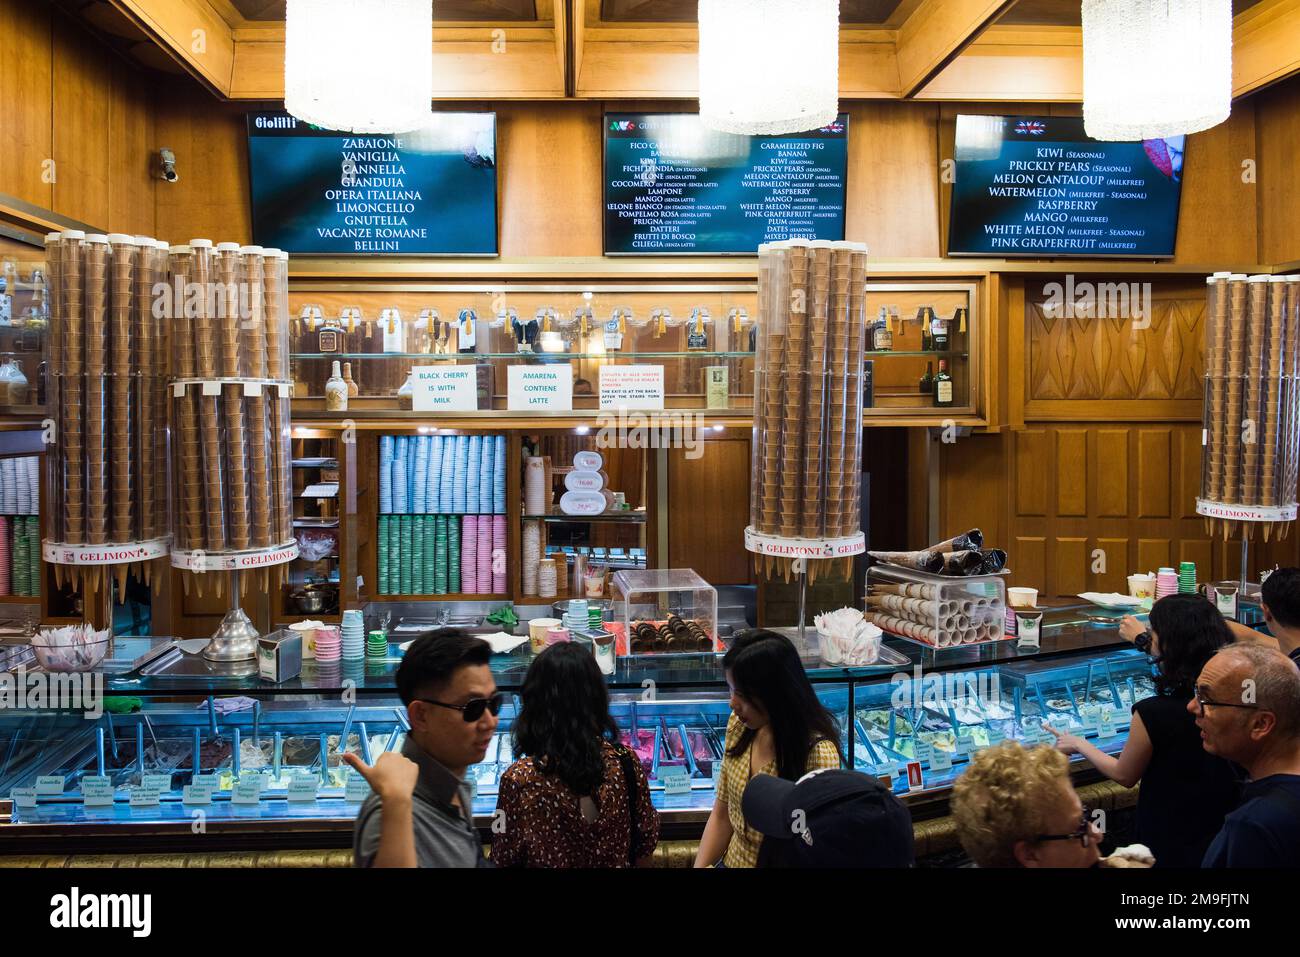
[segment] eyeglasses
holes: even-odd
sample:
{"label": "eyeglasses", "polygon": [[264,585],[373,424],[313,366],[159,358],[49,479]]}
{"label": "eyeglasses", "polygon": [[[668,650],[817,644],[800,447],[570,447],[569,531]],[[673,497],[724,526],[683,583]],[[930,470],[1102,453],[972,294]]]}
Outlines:
{"label": "eyeglasses", "polygon": [[1065,834],[1039,834],[1034,837],[1035,842],[1065,840],[1078,840],[1083,848],[1087,848],[1096,838],[1096,833],[1091,821],[1091,810],[1085,807],[1080,818],[1078,830]]}
{"label": "eyeglasses", "polygon": [[1220,702],[1212,700],[1207,696],[1206,689],[1202,686],[1197,686],[1194,690],[1194,695],[1197,702],[1200,716],[1205,716],[1205,710],[1207,706],[1236,708],[1256,710],[1260,706],[1252,704]]}
{"label": "eyeglasses", "polygon": [[468,723],[477,722],[487,710],[494,716],[498,715],[504,701],[504,693],[498,692],[487,698],[472,698],[463,705],[456,705],[425,698],[418,698],[414,700],[462,712],[463,720]]}

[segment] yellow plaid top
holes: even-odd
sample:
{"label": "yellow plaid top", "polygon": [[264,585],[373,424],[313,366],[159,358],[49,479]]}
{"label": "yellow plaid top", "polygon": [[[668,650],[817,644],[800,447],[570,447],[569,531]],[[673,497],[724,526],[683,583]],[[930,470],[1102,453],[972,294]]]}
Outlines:
{"label": "yellow plaid top", "polygon": [[[750,750],[734,758],[730,753],[745,728],[733,712],[728,721],[725,739],[725,753],[719,778],[718,792],[724,798],[733,833],[723,859],[726,868],[756,868],[763,835],[747,827],[742,811],[742,796],[750,777]],[[810,751],[805,773],[815,770],[840,768],[840,759],[835,746],[830,740],[820,739]],[[755,773],[777,774],[777,766],[774,760],[762,767],[755,769]]]}

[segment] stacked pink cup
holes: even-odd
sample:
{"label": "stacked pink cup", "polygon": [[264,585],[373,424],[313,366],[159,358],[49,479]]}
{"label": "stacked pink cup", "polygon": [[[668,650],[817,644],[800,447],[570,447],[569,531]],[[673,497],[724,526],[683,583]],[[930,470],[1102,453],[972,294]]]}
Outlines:
{"label": "stacked pink cup", "polygon": [[483,590],[477,579],[477,538],[478,516],[464,516],[462,524],[460,561],[461,565],[461,591],[466,594],[476,594]]}
{"label": "stacked pink cup", "polygon": [[1160,568],[1157,574],[1156,584],[1155,599],[1159,600],[1167,595],[1178,593],[1178,580],[1177,573],[1171,568]]}
{"label": "stacked pink cup", "polygon": [[325,626],[317,629],[315,642],[316,660],[322,663],[337,662],[341,656],[341,644],[339,628],[335,626]]}
{"label": "stacked pink cup", "polygon": [[492,581],[492,524],[485,515],[477,522],[477,543],[476,548],[477,580],[479,588],[484,589],[491,587]]}
{"label": "stacked pink cup", "polygon": [[[504,556],[506,549],[506,515],[495,515],[492,519],[492,542],[493,552]],[[492,570],[492,592],[496,594],[503,594],[506,590],[506,576],[505,565],[504,561],[493,565]]]}

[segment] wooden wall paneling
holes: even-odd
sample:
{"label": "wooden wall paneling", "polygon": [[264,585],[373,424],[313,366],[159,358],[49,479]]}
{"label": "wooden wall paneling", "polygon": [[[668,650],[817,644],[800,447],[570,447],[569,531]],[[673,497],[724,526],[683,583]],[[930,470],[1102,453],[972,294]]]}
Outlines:
{"label": "wooden wall paneling", "polygon": [[689,459],[685,449],[671,449],[668,454],[668,567],[694,569],[711,584],[749,584],[751,579],[749,554],[743,548],[744,529],[750,522],[750,438],[738,434],[718,439],[707,439],[701,443],[702,456]]}
{"label": "wooden wall paneling", "polygon": [[1014,435],[1016,490],[1013,515],[1021,516],[1043,516],[1047,514],[1049,497],[1048,484],[1051,476],[1050,461],[1051,450],[1047,432],[1042,429],[1027,429]]}
{"label": "wooden wall paneling", "polygon": [[[907,512],[907,548],[921,548],[928,544],[929,506],[929,481],[927,467],[931,444],[927,429],[916,428],[906,430],[906,445],[907,479],[909,491],[909,506]],[[942,475],[972,475],[977,473],[962,461],[949,466],[946,461],[959,446],[946,446],[942,453],[945,460]],[[941,527],[950,520],[941,507],[940,523]],[[941,478],[941,488],[951,487],[952,479]],[[868,547],[875,548],[871,543],[871,530],[868,528]],[[864,456],[870,442],[864,437]],[[964,453],[968,447],[963,443],[960,448]],[[873,499],[876,493],[874,485],[871,492]],[[953,516],[951,520],[956,523],[957,517]]]}
{"label": "wooden wall paneling", "polygon": [[126,62],[113,61],[112,66],[112,96],[110,122],[111,135],[108,178],[109,213],[105,224],[115,231],[152,236],[156,227],[155,184],[166,185],[152,175],[157,146],[154,139],[154,108],[148,80]]}
{"label": "wooden wall paneling", "polygon": [[943,71],[916,94],[917,100],[956,101],[1039,101],[1041,112],[1047,112],[1046,107],[1059,103],[1082,101],[1082,40],[1080,27],[1024,27],[994,25],[987,30],[950,63]]}
{"label": "wooden wall paneling", "polygon": [[498,104],[499,203],[500,245],[501,256],[599,256],[602,252],[602,110],[600,104],[528,104]]}
{"label": "wooden wall paneling", "polygon": [[1104,563],[1104,571],[1092,572],[1093,562],[1091,554],[1089,555],[1090,589],[1104,593],[1113,592],[1128,593],[1127,578],[1131,565],[1129,550],[1129,539],[1116,537],[1099,537],[1093,540],[1094,547],[1102,552]]}
{"label": "wooden wall paneling", "polygon": [[217,103],[208,94],[187,84],[156,90],[155,146],[173,148],[177,158],[178,183],[158,182],[156,189],[156,234],[171,243],[182,244],[193,238],[209,238],[216,242],[252,243],[251,209],[247,165],[246,129],[243,106]]}
{"label": "wooden wall paneling", "polygon": [[1200,521],[1196,513],[1196,499],[1200,493],[1202,466],[1202,431],[1194,428],[1181,428],[1175,434],[1177,473],[1173,478],[1175,486],[1174,516],[1181,519]]}
{"label": "wooden wall paneling", "polygon": [[1171,540],[1167,538],[1139,538],[1137,545],[1137,568],[1147,571],[1155,571],[1161,567],[1169,567],[1172,560],[1172,553]]}
{"label": "wooden wall paneling", "polygon": [[900,94],[905,97],[912,97],[922,88],[1008,8],[1014,5],[1014,0],[924,0],[899,27],[897,41],[897,54]]}
{"label": "wooden wall paneling", "polygon": [[1255,106],[1253,98],[1237,101],[1228,120],[1206,131],[1191,135],[1186,143],[1181,204],[1174,262],[1189,263],[1258,263],[1256,183],[1243,181],[1243,162],[1256,157]]}
{"label": "wooden wall paneling", "polygon": [[1090,552],[1087,538],[1063,536],[1055,538],[1053,545],[1054,559],[1052,566],[1054,577],[1048,586],[1058,595],[1075,595],[1088,590],[1091,564]]}
{"label": "wooden wall paneling", "polygon": [[4,38],[5,52],[0,61],[0,103],[4,104],[4,148],[0,150],[0,192],[47,209],[53,207],[53,185],[43,177],[45,160],[52,158],[52,14],[50,5],[22,0],[0,0],[0,37]]}
{"label": "wooden wall paneling", "polygon": [[1045,573],[1047,568],[1047,544],[1045,538],[1038,536],[1016,536],[1009,552],[1008,563],[1011,573],[1007,585],[1037,588],[1042,596],[1047,597],[1048,593]]}
{"label": "wooden wall paneling", "polygon": [[1171,455],[1172,428],[1167,427],[1138,428],[1136,436],[1137,490],[1137,509],[1134,518],[1171,518],[1171,488],[1174,479],[1170,469]]}
{"label": "wooden wall paneling", "polygon": [[1086,429],[1076,428],[1055,430],[1056,446],[1055,450],[1056,496],[1055,512],[1059,516],[1083,517],[1087,515],[1089,474],[1088,467],[1088,433]]}
{"label": "wooden wall paneling", "polygon": [[1129,429],[1096,429],[1092,445],[1094,450],[1092,468],[1095,484],[1093,511],[1098,517],[1115,518],[1126,518],[1129,513]]}
{"label": "wooden wall paneling", "polygon": [[935,257],[943,255],[939,245],[939,204],[938,107],[926,104],[875,102],[847,103],[850,130],[847,176],[849,190],[846,213],[846,239],[866,242],[872,259],[895,257]]}
{"label": "wooden wall paneling", "polygon": [[53,211],[105,229],[113,229],[110,193],[112,176],[109,159],[113,146],[112,127],[107,120],[112,116],[113,94],[111,54],[88,33],[71,22],[56,22],[53,50],[53,153],[57,174],[53,192]]}
{"label": "wooden wall paneling", "polygon": [[1210,539],[1206,537],[1197,539],[1185,538],[1179,540],[1177,550],[1177,562],[1191,561],[1196,564],[1198,577],[1202,582],[1209,581],[1209,574],[1213,567],[1212,544]]}
{"label": "wooden wall paneling", "polygon": [[1263,0],[1254,4],[1234,19],[1232,61],[1234,97],[1240,97],[1300,70],[1300,0]]}
{"label": "wooden wall paneling", "polygon": [[[1005,433],[992,434],[972,434],[951,444],[937,443],[937,454],[941,455],[940,490],[941,512],[939,527],[940,535],[956,534],[975,527],[982,529],[987,547],[1003,547],[1011,535],[1007,515],[1010,496],[1007,463],[1013,438]],[[926,496],[926,487],[913,484],[912,500]],[[911,539],[910,547],[921,547],[931,543],[922,536]]]}
{"label": "wooden wall paneling", "polygon": [[1300,181],[1295,168],[1295,158],[1300,155],[1300,78],[1293,78],[1255,95],[1257,147],[1255,154],[1258,198],[1259,258],[1266,263],[1288,263],[1300,260]]}

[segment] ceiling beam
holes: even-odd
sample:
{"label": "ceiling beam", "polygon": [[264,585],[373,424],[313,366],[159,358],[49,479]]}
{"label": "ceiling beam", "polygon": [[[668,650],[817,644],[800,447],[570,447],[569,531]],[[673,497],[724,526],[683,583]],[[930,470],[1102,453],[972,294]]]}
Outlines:
{"label": "ceiling beam", "polygon": [[1240,97],[1300,71],[1300,0],[1264,0],[1234,18],[1233,43],[1233,97]]}
{"label": "ceiling beam", "polygon": [[223,97],[230,96],[235,58],[235,45],[231,26],[204,0],[109,0],[119,10],[209,89]]}
{"label": "ceiling beam", "polygon": [[898,30],[897,55],[900,93],[903,98],[913,97],[1000,16],[1017,0],[926,0],[913,10]]}
{"label": "ceiling beam", "polygon": [[915,99],[960,102],[996,101],[1037,102],[1082,102],[1082,39],[1080,27],[1049,27],[993,26],[984,33],[917,94]]}

